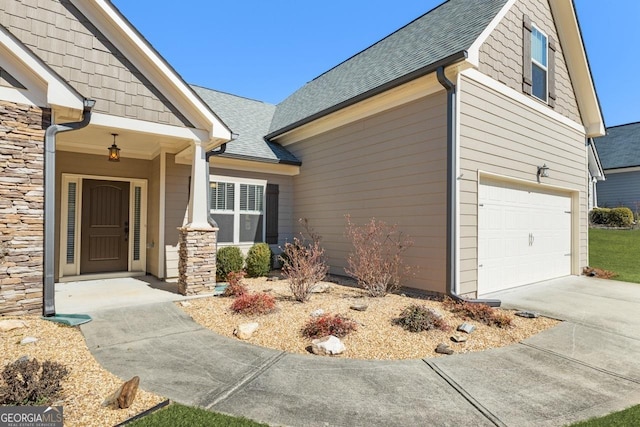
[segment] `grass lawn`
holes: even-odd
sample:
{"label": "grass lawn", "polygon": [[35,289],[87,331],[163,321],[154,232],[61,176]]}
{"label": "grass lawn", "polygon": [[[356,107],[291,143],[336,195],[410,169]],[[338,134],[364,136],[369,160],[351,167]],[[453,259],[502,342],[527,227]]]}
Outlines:
{"label": "grass lawn", "polygon": [[268,427],[268,425],[255,422],[246,418],[229,416],[200,409],[176,404],[171,404],[169,406],[126,425],[130,427],[189,427],[210,426],[214,427],[218,426],[223,427]]}
{"label": "grass lawn", "polygon": [[589,266],[612,271],[618,274],[614,279],[623,281],[640,283],[640,270],[638,267],[638,256],[640,253],[640,230],[589,229]]}
{"label": "grass lawn", "polygon": [[640,405],[637,405],[622,411],[610,414],[606,416],[572,424],[570,427],[627,427],[640,425]]}

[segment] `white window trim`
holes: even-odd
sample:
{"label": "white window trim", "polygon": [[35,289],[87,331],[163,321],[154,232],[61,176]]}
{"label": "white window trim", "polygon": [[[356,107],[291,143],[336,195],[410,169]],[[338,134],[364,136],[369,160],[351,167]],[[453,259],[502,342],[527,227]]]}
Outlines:
{"label": "white window trim", "polygon": [[[548,67],[549,57],[548,59],[549,51],[549,39],[547,34],[534,24],[532,24],[531,39],[531,58],[530,58],[532,65],[532,82],[531,95],[536,99],[544,103],[548,103],[549,97],[549,72]],[[533,44],[533,37],[534,29],[545,37],[545,43],[544,47],[547,58],[547,64],[546,66],[534,59]],[[533,75],[533,63],[545,71],[545,93],[544,100],[535,95],[535,91],[533,87],[534,82]]]}
{"label": "white window trim", "polygon": [[[130,238],[128,242],[128,272],[146,272],[147,232],[147,179],[141,179],[87,175],[69,174],[63,173],[61,181],[60,227],[59,278],[67,276],[80,276],[80,266],[82,218],[82,185],[84,179],[91,179],[95,180],[129,182],[130,186],[129,199],[129,209],[130,235],[133,236],[133,220],[135,213],[135,187],[141,187],[140,236],[140,260],[133,260],[134,239]],[[76,212],[75,216],[76,232],[74,238],[75,243],[74,264],[66,264],[67,242],[66,237],[67,233],[68,197],[68,187],[71,182],[76,182]],[[101,276],[97,273],[96,277]]]}
{"label": "white window trim", "polygon": [[[233,211],[228,210],[218,210],[210,209],[210,214],[233,214],[234,219],[233,242],[219,242],[219,246],[240,245],[253,245],[253,242],[240,241],[240,214],[248,214],[263,215],[262,230],[262,241],[266,241],[266,214],[265,210],[266,200],[266,191],[267,181],[263,180],[215,175],[210,175],[210,182],[224,182],[234,184],[234,207]],[[240,184],[257,185],[263,187],[262,211],[240,211]]]}

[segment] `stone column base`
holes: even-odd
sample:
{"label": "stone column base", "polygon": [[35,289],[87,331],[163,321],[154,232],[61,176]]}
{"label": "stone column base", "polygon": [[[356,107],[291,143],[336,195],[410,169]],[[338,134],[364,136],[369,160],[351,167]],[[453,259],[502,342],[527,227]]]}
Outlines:
{"label": "stone column base", "polygon": [[178,267],[179,273],[178,285],[179,293],[186,296],[204,294],[213,292],[216,284],[216,252],[217,234],[218,228],[192,228],[188,226],[178,228],[179,234],[179,263]]}

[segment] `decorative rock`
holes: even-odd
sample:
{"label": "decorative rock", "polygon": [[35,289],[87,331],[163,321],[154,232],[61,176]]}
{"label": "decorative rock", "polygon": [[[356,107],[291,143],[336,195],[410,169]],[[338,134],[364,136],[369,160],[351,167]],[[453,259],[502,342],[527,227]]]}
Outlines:
{"label": "decorative rock", "polygon": [[346,349],[346,348],[339,338],[332,335],[331,335],[318,339],[314,339],[312,342],[312,352],[317,355],[335,355],[343,353]]}
{"label": "decorative rock", "polygon": [[325,312],[323,309],[317,309],[310,313],[311,318],[312,317],[318,317],[322,316]]}
{"label": "decorative rock", "polygon": [[457,331],[465,332],[465,333],[469,334],[473,332],[476,328],[474,325],[470,324],[465,322],[466,323],[463,323],[457,327]]}
{"label": "decorative rock", "polygon": [[315,285],[310,289],[311,294],[312,293],[321,293],[328,292],[330,289],[330,284],[328,283],[319,283]]}
{"label": "decorative rock", "polygon": [[368,305],[364,304],[354,304],[350,306],[350,309],[357,311],[366,311],[368,307]]}
{"label": "decorative rock", "polygon": [[186,301],[181,301],[180,304],[183,307],[189,307],[193,305],[190,302]]}
{"label": "decorative rock", "polygon": [[27,325],[24,321],[20,320],[9,319],[0,321],[0,332],[7,332],[12,330],[26,327]]}
{"label": "decorative rock", "polygon": [[436,353],[450,355],[454,353],[454,351],[447,345],[443,343],[440,343],[436,348]]}
{"label": "decorative rock", "polygon": [[110,395],[103,401],[102,406],[115,406],[122,409],[128,408],[133,402],[136,396],[140,380],[138,376],[134,376],[134,377],[122,384],[115,392]]}
{"label": "decorative rock", "polygon": [[468,337],[464,335],[458,334],[451,337],[451,340],[457,343],[462,343],[467,341],[468,339]]}
{"label": "decorative rock", "polygon": [[249,323],[241,324],[234,330],[233,334],[238,338],[244,340],[251,338],[252,334],[258,329],[259,325],[257,322],[251,322]]}
{"label": "decorative rock", "polygon": [[20,342],[21,345],[25,345],[34,343],[38,341],[38,339],[34,337],[24,337]]}
{"label": "decorative rock", "polygon": [[22,356],[15,361],[17,362],[25,362],[29,361],[29,357],[30,356],[24,355]]}
{"label": "decorative rock", "polygon": [[279,277],[275,276],[271,276],[266,279],[268,281],[278,281],[279,279]]}
{"label": "decorative rock", "polygon": [[527,318],[537,318],[539,317],[539,313],[531,311],[518,311],[520,312],[516,312],[515,315],[520,317]]}

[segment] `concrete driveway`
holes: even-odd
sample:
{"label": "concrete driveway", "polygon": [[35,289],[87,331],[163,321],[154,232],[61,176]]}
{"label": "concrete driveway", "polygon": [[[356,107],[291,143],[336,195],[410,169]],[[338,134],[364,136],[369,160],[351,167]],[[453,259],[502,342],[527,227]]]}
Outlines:
{"label": "concrete driveway", "polygon": [[95,320],[82,326],[89,348],[103,366],[122,378],[140,375],[142,387],[177,401],[235,415],[241,415],[274,425],[307,426],[557,426],[622,409],[640,402],[640,333],[637,309],[640,298],[640,286],[595,279],[570,277],[494,294],[511,307],[531,309],[566,320],[561,325],[515,345],[483,352],[407,361],[366,361],[296,355],[258,347],[214,334],[198,325],[172,303],[158,303],[90,312]]}

